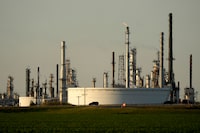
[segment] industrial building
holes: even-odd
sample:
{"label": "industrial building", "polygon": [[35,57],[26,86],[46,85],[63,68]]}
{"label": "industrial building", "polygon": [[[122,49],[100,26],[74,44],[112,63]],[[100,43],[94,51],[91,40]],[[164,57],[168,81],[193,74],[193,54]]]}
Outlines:
{"label": "industrial building", "polygon": [[5,93],[0,94],[0,106],[17,106],[19,102],[19,94],[15,93],[14,90],[14,86],[13,82],[14,78],[13,77],[9,75],[8,77],[7,84],[7,89]]}
{"label": "industrial building", "polygon": [[[66,46],[65,41],[61,41],[60,73],[58,71],[58,66],[57,64],[56,87],[56,97],[54,94],[55,89],[52,84],[54,75],[50,74],[49,87],[50,95],[46,93],[47,83],[43,83],[43,87],[40,87],[39,76],[39,67],[38,70],[38,77],[36,85],[32,79],[32,85],[30,85],[30,69],[26,69],[26,96],[29,98],[20,98],[20,106],[26,106],[32,102],[36,104],[40,104],[47,101],[51,100],[56,101],[60,103],[67,103],[75,105],[88,105],[94,102],[97,102],[101,105],[118,105],[123,103],[132,104],[162,104],[167,101],[169,101],[172,103],[179,103],[179,81],[176,86],[175,79],[175,75],[173,71],[173,59],[174,61],[173,52],[172,19],[172,13],[169,14],[169,32],[168,67],[168,72],[164,67],[164,34],[165,33],[161,32],[160,37],[160,50],[157,55],[157,59],[153,61],[153,69],[145,78],[141,74],[142,69],[139,67],[137,65],[136,59],[138,51],[134,48],[130,49],[130,29],[128,25],[126,25],[125,34],[125,43],[126,55],[119,55],[118,74],[118,84],[115,80],[115,54],[116,53],[112,52],[112,80],[111,87],[109,87],[108,78],[109,76],[107,71],[103,73],[103,87],[96,87],[96,78],[93,78],[92,83],[93,83],[92,88],[88,87],[78,87],[78,82],[76,76],[76,70],[71,68],[69,59],[66,60]],[[193,92],[190,88],[185,90],[186,97],[193,101]],[[60,76],[58,79],[58,72]],[[25,101],[28,100],[29,102]]]}

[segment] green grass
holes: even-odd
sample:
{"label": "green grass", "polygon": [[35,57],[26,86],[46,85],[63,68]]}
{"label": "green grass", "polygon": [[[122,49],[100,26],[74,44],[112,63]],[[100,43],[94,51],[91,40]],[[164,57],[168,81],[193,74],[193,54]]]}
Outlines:
{"label": "green grass", "polygon": [[176,132],[181,132],[179,133],[188,132],[200,132],[200,107],[180,106],[142,106],[122,108],[91,107],[72,107],[66,106],[58,107],[55,106],[51,107],[39,107],[27,108],[0,108],[0,132],[109,132],[124,132]]}

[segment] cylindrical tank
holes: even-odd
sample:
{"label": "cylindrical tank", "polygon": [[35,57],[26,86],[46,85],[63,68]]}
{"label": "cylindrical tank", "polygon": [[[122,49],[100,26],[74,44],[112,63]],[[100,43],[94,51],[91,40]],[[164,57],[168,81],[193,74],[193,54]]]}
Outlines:
{"label": "cylindrical tank", "polygon": [[146,75],[145,82],[145,86],[146,88],[150,88],[150,76],[148,75]]}
{"label": "cylindrical tank", "polygon": [[136,69],[136,87],[140,87],[141,85],[140,86],[141,82],[140,79],[141,81],[140,73],[140,69]]}
{"label": "cylindrical tank", "polygon": [[103,88],[108,88],[108,73],[104,72],[103,77]]}

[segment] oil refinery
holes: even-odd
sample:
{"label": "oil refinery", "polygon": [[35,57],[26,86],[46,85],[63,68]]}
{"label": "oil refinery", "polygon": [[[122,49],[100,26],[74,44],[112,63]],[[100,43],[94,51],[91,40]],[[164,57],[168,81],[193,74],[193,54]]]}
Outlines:
{"label": "oil refinery", "polygon": [[[49,82],[40,83],[40,67],[38,67],[37,72],[37,80],[31,78],[31,69],[29,68],[26,69],[26,97],[19,97],[19,107],[25,107],[37,104],[37,105],[55,102],[56,103],[78,105],[89,105],[94,102],[103,105],[121,105],[123,102],[129,105],[142,104],[163,104],[168,102],[171,103],[179,103],[179,82],[175,83],[175,75],[173,69],[173,42],[172,19],[172,13],[169,14],[169,29],[168,52],[168,71],[164,67],[164,34],[162,31],[160,34],[160,49],[158,52],[156,60],[153,60],[153,69],[150,73],[150,75],[147,74],[145,77],[141,75],[142,68],[137,66],[137,52],[138,52],[136,48],[130,48],[130,29],[128,25],[126,25],[125,32],[125,48],[126,52],[125,55],[120,55],[118,63],[118,79],[116,83],[115,78],[115,52],[112,52],[112,82],[110,87],[108,81],[108,72],[103,72],[103,87],[96,87],[95,83],[97,78],[93,78],[93,87],[79,87],[77,79],[77,74],[76,70],[71,68],[70,59],[66,58],[66,44],[63,40],[60,45],[60,72],[59,69],[59,64],[56,65],[56,76],[50,74],[49,78]],[[190,87],[185,89],[185,100],[189,101],[190,103],[194,103],[194,88],[192,88],[192,73],[190,75]],[[13,91],[12,82],[13,78],[10,76],[9,81],[7,96],[13,99]],[[54,81],[57,87],[54,87]],[[190,68],[191,73],[193,68]],[[193,59],[190,57],[190,61]],[[56,80],[54,80],[54,76]]]}
{"label": "oil refinery", "polygon": [[[162,104],[170,100],[173,103],[179,103],[179,85],[178,87],[175,85],[173,67],[173,62],[172,27],[172,15],[170,12],[169,17],[169,60],[168,64],[169,64],[168,76],[164,74],[164,70],[163,66],[164,62],[163,58],[164,54],[164,47],[163,49],[164,41],[164,32],[161,33],[160,42],[160,51],[158,55],[158,59],[153,61],[154,63],[153,69],[151,72],[151,76],[146,74],[146,79],[144,84],[144,78],[141,77],[141,68],[136,68],[137,64],[136,63],[136,48],[129,50],[130,40],[129,41],[130,35],[130,31],[128,26],[126,24],[125,41],[126,49],[125,60],[123,55],[119,57],[120,61],[119,60],[120,66],[119,75],[124,76],[125,74],[125,79],[119,76],[118,78],[122,80],[119,85],[115,85],[114,75],[115,69],[115,62],[114,51],[112,57],[112,88],[107,88],[107,76],[104,72],[104,80],[103,78],[104,84],[104,88],[96,88],[94,85],[93,88],[67,88],[68,98],[68,103],[75,105],[88,105],[94,102],[98,103],[102,105],[119,105],[125,103],[130,105],[135,104]],[[125,69],[124,66],[124,59],[125,61]],[[124,85],[123,79],[126,83]]]}

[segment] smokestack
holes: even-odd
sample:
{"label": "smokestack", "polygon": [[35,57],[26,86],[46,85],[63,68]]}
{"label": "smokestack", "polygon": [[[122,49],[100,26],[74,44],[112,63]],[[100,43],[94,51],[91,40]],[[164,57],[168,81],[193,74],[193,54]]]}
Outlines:
{"label": "smokestack", "polygon": [[27,97],[30,96],[31,92],[30,94],[30,69],[28,67],[26,70],[26,95]]}
{"label": "smokestack", "polygon": [[92,82],[93,84],[93,88],[97,87],[96,86],[96,78],[93,78]]}
{"label": "smokestack", "polygon": [[163,61],[164,53],[164,34],[165,33],[161,32],[160,47],[160,84],[159,82],[160,88],[163,88],[164,82],[164,69],[163,71],[164,67],[163,69],[164,65],[164,59]]}
{"label": "smokestack", "polygon": [[36,97],[37,101],[36,99],[37,104],[39,104],[38,98],[39,100],[39,95],[40,89],[39,91],[40,87],[40,77],[39,76],[40,70],[39,66],[38,68],[38,72],[37,70],[38,74],[38,81],[37,86]]}
{"label": "smokestack", "polygon": [[59,74],[58,70],[59,72],[59,65],[57,63],[56,68],[56,96],[58,99],[58,89],[59,87],[58,88],[59,77],[58,72]]}
{"label": "smokestack", "polygon": [[126,38],[126,43],[125,41],[126,47],[126,88],[129,88],[130,77],[129,74],[130,76],[129,65],[129,44],[130,44],[129,40],[129,36],[130,32],[129,33],[129,28],[127,25],[126,30],[126,34],[125,32]]}
{"label": "smokestack", "polygon": [[115,75],[114,77],[115,71],[115,52],[112,52],[112,86],[114,89],[115,85]]}
{"label": "smokestack", "polygon": [[37,93],[38,98],[39,98],[39,94],[40,82],[40,77],[39,76],[40,70],[39,66],[38,69],[38,84],[37,88],[38,86]]}
{"label": "smokestack", "polygon": [[66,70],[65,55],[65,41],[62,41],[61,44],[61,59],[60,74],[60,103],[64,103],[68,101],[65,100],[67,99],[66,96],[67,96],[66,93],[66,87],[67,89],[66,84]]}
{"label": "smokestack", "polygon": [[190,56],[190,90],[192,87],[192,53]]}
{"label": "smokestack", "polygon": [[173,67],[173,46],[172,42],[173,44],[172,31],[172,13],[170,13],[169,16],[169,53],[168,58],[169,62],[168,67],[168,74],[169,82],[170,84],[174,83]]}

